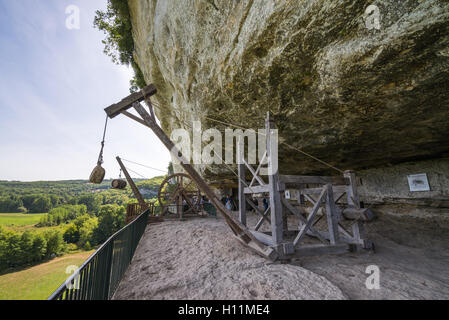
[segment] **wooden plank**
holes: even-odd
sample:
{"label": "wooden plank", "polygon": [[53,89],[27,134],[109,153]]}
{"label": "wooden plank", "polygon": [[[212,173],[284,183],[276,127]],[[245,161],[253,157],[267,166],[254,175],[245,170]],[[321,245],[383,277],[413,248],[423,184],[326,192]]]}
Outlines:
{"label": "wooden plank", "polygon": [[141,91],[133,93],[117,103],[105,108],[105,111],[110,118],[113,118],[130,108],[131,108],[134,103],[143,101],[146,98],[148,98],[157,93],[156,87],[152,83],[146,87],[141,90]]}
{"label": "wooden plank", "polygon": [[354,171],[349,170],[344,172],[345,179],[346,178],[349,182],[349,183],[346,190],[348,205],[356,208],[360,208],[360,204],[357,189],[357,185],[356,176]]}
{"label": "wooden plank", "polygon": [[[300,194],[305,195],[318,195],[321,193],[322,189],[323,188],[304,188],[306,189],[301,189],[299,190]],[[346,186],[333,186],[333,190],[334,194],[341,193],[345,193],[346,191]]]}
{"label": "wooden plank", "polygon": [[263,251],[253,242],[255,241],[245,242],[241,237],[234,235],[235,238],[254,252],[259,255],[267,259],[272,261],[276,261],[278,259],[278,255],[276,251],[272,248],[268,246],[264,247],[267,248]]}
{"label": "wooden plank", "polygon": [[244,194],[250,194],[261,193],[265,193],[270,192],[271,189],[269,185],[259,185],[261,186],[256,186],[246,187],[243,189]]}
{"label": "wooden plank", "polygon": [[325,187],[326,193],[326,211],[328,226],[329,233],[330,235],[330,239],[329,239],[332,245],[337,244],[339,241],[338,223],[338,219],[336,210],[336,206],[334,202],[332,186],[331,184],[327,184]]}
{"label": "wooden plank", "polygon": [[348,185],[349,181],[345,177],[335,176],[330,177],[328,176],[311,176],[283,175],[279,176],[280,181],[290,187],[291,186],[301,185],[308,184],[320,184],[324,185],[325,184],[344,185]]}
{"label": "wooden plank", "polygon": [[261,232],[259,232],[255,230],[250,230],[253,235],[260,241],[265,244],[269,246],[272,246],[273,244],[272,236],[266,234]]}
{"label": "wooden plank", "polygon": [[350,251],[350,245],[345,243],[342,243],[334,245],[320,245],[322,244],[312,245],[300,246],[295,249],[295,253],[290,257],[294,257],[298,258],[306,256],[322,255],[333,254],[342,254],[346,253]]}
{"label": "wooden plank", "polygon": [[246,197],[244,192],[246,172],[244,164],[239,164],[238,167],[239,184],[238,188],[239,210],[239,219],[242,224],[246,226],[247,226],[246,207]]}
{"label": "wooden plank", "polygon": [[[133,107],[161,141],[172,154],[173,156],[177,157],[180,162],[180,164],[196,183],[205,194],[211,202],[217,209],[218,212],[222,215],[234,234],[241,238],[243,242],[257,250],[269,260],[273,255],[272,251],[267,251],[267,246],[256,239],[246,227],[237,220],[234,219],[222,203],[217,197],[213,191],[188,161],[180,154],[175,145],[158,125],[155,121],[153,121],[151,116],[139,103],[135,103]],[[271,256],[266,256],[268,252]]]}
{"label": "wooden plank", "polygon": [[116,159],[124,174],[137,200],[141,207],[147,209],[148,207],[142,196],[137,187],[132,179],[123,163],[120,158],[120,157],[117,156]]}

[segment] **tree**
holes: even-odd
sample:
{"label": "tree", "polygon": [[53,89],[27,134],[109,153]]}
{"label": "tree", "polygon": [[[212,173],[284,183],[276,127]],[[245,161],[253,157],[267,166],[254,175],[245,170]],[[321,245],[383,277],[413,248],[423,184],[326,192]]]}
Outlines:
{"label": "tree", "polygon": [[41,234],[36,234],[34,238],[32,251],[31,258],[33,262],[37,262],[42,260],[46,253],[47,246],[47,242],[43,235]]}
{"label": "tree", "polygon": [[91,249],[91,243],[94,242],[94,233],[98,226],[98,218],[94,217],[85,221],[82,225],[79,230],[79,244],[87,250]]}
{"label": "tree", "polygon": [[80,234],[77,226],[73,223],[69,225],[69,226],[66,230],[63,235],[63,239],[68,243],[77,243],[80,239]]}
{"label": "tree", "polygon": [[83,204],[87,207],[87,212],[92,213],[97,213],[101,204],[102,200],[99,196],[92,194],[85,194],[78,197],[78,204]]}
{"label": "tree", "polygon": [[64,244],[63,237],[60,231],[56,230],[51,230],[53,231],[48,231],[44,233],[45,238],[47,243],[46,244],[46,254],[47,256],[56,255],[60,255],[64,250]]}
{"label": "tree", "polygon": [[124,207],[120,207],[117,205],[105,205],[100,207],[98,218],[98,227],[95,231],[95,235],[94,237],[97,243],[102,243],[107,240],[110,236],[122,228],[125,224],[126,215],[126,211]]}
{"label": "tree", "polygon": [[44,213],[49,211],[52,207],[51,203],[51,199],[47,196],[42,195],[42,196],[37,197],[33,202],[30,209],[30,212],[35,213]]}

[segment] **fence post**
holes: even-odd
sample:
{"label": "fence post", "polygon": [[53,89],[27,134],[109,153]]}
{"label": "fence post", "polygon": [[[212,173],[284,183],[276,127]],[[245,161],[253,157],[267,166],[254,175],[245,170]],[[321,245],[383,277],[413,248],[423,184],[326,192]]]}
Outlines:
{"label": "fence post", "polygon": [[114,244],[115,240],[112,240],[109,245],[107,259],[107,263],[106,282],[105,295],[104,300],[109,300],[109,294],[111,279],[112,264],[113,252]]}

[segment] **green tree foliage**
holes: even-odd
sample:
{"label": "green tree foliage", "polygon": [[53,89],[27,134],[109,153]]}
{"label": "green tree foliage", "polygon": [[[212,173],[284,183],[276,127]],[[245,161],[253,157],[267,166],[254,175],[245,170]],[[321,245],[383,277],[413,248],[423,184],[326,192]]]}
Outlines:
{"label": "green tree foliage", "polygon": [[34,200],[29,209],[30,212],[35,213],[44,213],[49,211],[52,207],[52,205],[50,197],[46,195],[42,195],[34,199]]}
{"label": "green tree foliage", "polygon": [[97,243],[102,243],[107,240],[110,236],[125,226],[126,214],[125,208],[117,205],[105,205],[100,208],[98,219],[98,226],[94,233],[94,237]]}
{"label": "green tree foliage", "polygon": [[11,231],[5,229],[0,226],[0,271],[10,267],[15,267],[27,264],[38,262],[54,254],[57,255],[61,254],[64,250],[65,244],[62,240],[62,234],[56,230],[44,233],[33,233],[28,231],[21,234]]}
{"label": "green tree foliage", "polygon": [[80,246],[89,251],[91,247],[91,243],[95,242],[94,241],[94,234],[98,227],[98,218],[94,217],[92,217],[85,221],[79,229],[79,233],[80,237],[79,242],[79,246]]}
{"label": "green tree foliage", "polygon": [[44,233],[44,236],[46,240],[46,254],[47,256],[51,256],[53,255],[57,256],[63,253],[65,248],[65,242],[64,244],[63,236],[61,232],[57,230],[51,230]]}
{"label": "green tree foliage", "polygon": [[63,235],[63,239],[68,243],[70,243],[74,244],[78,242],[80,238],[80,234],[78,229],[76,225],[73,223],[69,225]]}
{"label": "green tree foliage", "polygon": [[78,195],[77,200],[78,204],[84,204],[86,207],[88,212],[91,213],[97,213],[102,203],[102,199],[99,195],[91,194],[84,194],[79,196]]}
{"label": "green tree foliage", "polygon": [[129,9],[127,1],[119,0],[108,0],[108,3],[106,11],[97,11],[94,21],[94,26],[106,34],[106,38],[102,41],[105,47],[104,50],[105,54],[111,57],[114,63],[120,64],[131,65],[135,72],[135,76],[130,82],[130,91],[134,92],[146,85],[144,76],[133,57],[134,49],[134,43],[132,35],[132,27]]}
{"label": "green tree foliage", "polygon": [[56,226],[73,220],[80,216],[87,214],[87,209],[86,205],[82,204],[80,205],[64,205],[57,208],[51,209],[48,214],[41,218],[41,220],[38,226],[42,227],[43,226]]}
{"label": "green tree foliage", "polygon": [[0,199],[0,212],[7,213],[16,213],[21,212],[21,207],[23,207],[23,203],[20,199],[11,197],[6,198]]}

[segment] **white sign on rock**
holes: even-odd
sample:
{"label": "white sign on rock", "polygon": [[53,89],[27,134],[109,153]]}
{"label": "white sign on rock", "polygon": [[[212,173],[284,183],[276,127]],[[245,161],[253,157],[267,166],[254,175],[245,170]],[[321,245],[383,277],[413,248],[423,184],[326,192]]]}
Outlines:
{"label": "white sign on rock", "polygon": [[430,191],[430,188],[426,173],[422,173],[424,174],[418,174],[408,175],[408,179],[409,187],[410,191],[414,192],[419,191]]}

